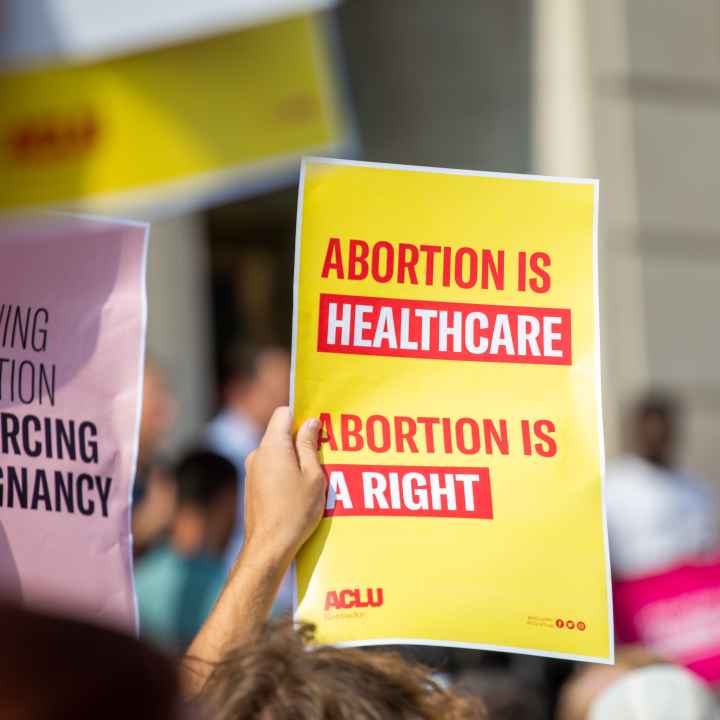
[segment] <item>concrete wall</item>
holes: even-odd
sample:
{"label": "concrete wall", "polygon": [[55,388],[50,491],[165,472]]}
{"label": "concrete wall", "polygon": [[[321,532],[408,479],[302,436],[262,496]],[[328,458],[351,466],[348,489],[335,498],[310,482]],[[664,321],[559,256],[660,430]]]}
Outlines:
{"label": "concrete wall", "polygon": [[[711,479],[720,482],[720,338],[717,314],[720,309],[720,182],[717,169],[720,164],[720,1],[704,0],[683,3],[672,0],[537,0],[535,59],[543,70],[536,84],[536,147],[549,142],[537,156],[536,170],[559,172],[558,161],[571,163],[561,137],[580,138],[579,155],[588,171],[601,179],[601,266],[606,409],[609,453],[614,454],[623,445],[621,414],[636,392],[650,385],[674,391],[687,407],[686,439],[682,461]],[[556,112],[554,128],[542,126],[542,89],[554,83],[585,100],[564,114]],[[569,66],[558,61],[554,67],[542,57],[558,55],[558,43],[571,36],[584,38]]]}
{"label": "concrete wall", "polygon": [[432,0],[345,0],[338,8],[340,36],[347,60],[349,84],[359,126],[363,157],[367,160],[503,171],[528,171],[530,164],[530,64],[531,0],[504,0],[500,3],[464,0],[442,3]]}
{"label": "concrete wall", "polygon": [[645,309],[649,381],[674,389],[688,406],[688,429],[686,455],[689,463],[716,481],[720,481],[720,318],[720,174],[720,141],[720,3],[715,0],[695,0],[684,4],[668,0],[627,0],[626,15],[630,68],[615,92],[634,108],[635,174],[638,220],[633,230],[637,252],[643,259],[642,284]]}

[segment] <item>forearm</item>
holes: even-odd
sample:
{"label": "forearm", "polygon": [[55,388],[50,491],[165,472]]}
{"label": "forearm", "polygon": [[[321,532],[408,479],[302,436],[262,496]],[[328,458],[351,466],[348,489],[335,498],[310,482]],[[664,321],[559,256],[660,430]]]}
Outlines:
{"label": "forearm", "polygon": [[190,647],[183,661],[184,687],[186,695],[191,698],[201,692],[214,666],[223,659],[229,646],[252,643],[258,636],[269,615],[280,584],[298,550],[316,528],[323,515],[326,488],[325,477],[316,452],[320,422],[312,418],[301,425],[294,442],[291,433],[292,418],[288,407],[274,411],[260,446],[246,459],[245,502],[245,523],[246,541],[217,604]]}
{"label": "forearm", "polygon": [[201,691],[214,665],[222,659],[228,647],[253,641],[268,618],[277,592],[292,559],[292,554],[272,551],[267,545],[259,547],[248,541],[237,559],[226,584],[212,612],[189,648],[182,662],[183,685],[185,694],[190,699]]}

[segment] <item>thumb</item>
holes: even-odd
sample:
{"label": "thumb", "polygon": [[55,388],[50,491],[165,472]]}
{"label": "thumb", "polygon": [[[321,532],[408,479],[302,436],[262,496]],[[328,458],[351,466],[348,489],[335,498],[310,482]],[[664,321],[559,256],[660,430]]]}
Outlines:
{"label": "thumb", "polygon": [[296,441],[296,448],[301,470],[304,474],[322,474],[322,469],[317,454],[317,444],[320,427],[320,421],[312,417],[304,423],[297,432]]}

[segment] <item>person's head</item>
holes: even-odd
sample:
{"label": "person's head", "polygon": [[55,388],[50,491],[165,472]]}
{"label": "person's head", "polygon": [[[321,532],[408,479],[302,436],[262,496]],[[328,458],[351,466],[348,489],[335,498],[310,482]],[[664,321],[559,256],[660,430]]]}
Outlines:
{"label": "person's head", "polygon": [[290,356],[286,349],[274,346],[254,347],[248,344],[238,343],[232,347],[225,357],[223,368],[223,381],[226,405],[232,409],[240,410],[254,422],[260,431],[264,430],[275,408],[288,404],[290,375]]}
{"label": "person's head", "polygon": [[62,718],[77,720],[126,720],[131,717],[146,720],[174,720],[180,708],[178,677],[170,661],[133,637],[71,619],[53,617],[17,608],[0,606],[0,631],[4,660],[0,665],[0,714],[3,720],[58,720]]}
{"label": "person's head", "polygon": [[148,355],[146,359],[143,382],[143,391],[139,443],[139,456],[141,464],[149,462],[156,453],[165,436],[173,425],[176,413],[175,399],[170,387],[165,371],[161,366],[152,356]]}
{"label": "person's head", "polygon": [[202,551],[221,555],[229,541],[236,519],[238,477],[234,465],[222,456],[207,450],[196,450],[188,453],[179,461],[174,471],[177,488],[177,508],[171,531],[171,538],[174,548],[184,554],[194,554]]}
{"label": "person's head", "polygon": [[459,696],[438,686],[424,667],[410,664],[395,654],[320,646],[305,646],[313,634],[307,626],[295,632],[289,623],[268,626],[256,643],[231,650],[223,661],[213,671],[205,688],[205,698],[216,720],[356,720],[362,718],[369,720],[456,720],[487,717],[480,701]]}
{"label": "person's head", "polygon": [[636,405],[633,416],[633,439],[636,451],[640,456],[657,465],[668,466],[672,463],[675,441],[678,410],[676,403],[670,396],[662,393],[653,392],[645,395]]}
{"label": "person's head", "polygon": [[562,687],[558,701],[557,720],[587,720],[590,708],[598,697],[621,678],[634,671],[662,663],[663,659],[651,651],[641,646],[626,645],[619,648],[613,665],[589,664],[581,663]]}

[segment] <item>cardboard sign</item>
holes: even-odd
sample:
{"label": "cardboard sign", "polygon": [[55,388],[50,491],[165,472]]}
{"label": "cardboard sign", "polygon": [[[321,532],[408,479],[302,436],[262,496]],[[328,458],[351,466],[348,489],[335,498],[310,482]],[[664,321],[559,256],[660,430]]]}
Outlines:
{"label": "cardboard sign", "polygon": [[618,637],[621,642],[641,643],[668,660],[687,667],[711,684],[720,684],[720,555],[715,555],[680,563],[662,572],[615,582],[613,591]]}
{"label": "cardboard sign", "polygon": [[294,338],[294,410],[297,425],[311,415],[323,420],[321,451],[329,486],[325,517],[297,560],[297,616],[318,625],[318,641],[337,643],[415,643],[504,650],[606,662],[613,658],[611,607],[602,484],[603,448],[599,377],[596,236],[597,181],[563,179],[309,159],[303,165],[297,227]]}
{"label": "cardboard sign", "polygon": [[0,208],[25,207],[71,203],[105,207],[148,206],[195,207],[230,196],[236,196],[296,173],[300,154],[309,150],[333,151],[347,140],[347,129],[332,68],[328,38],[319,19],[303,15],[266,25],[99,62],[0,72],[0,177]]}
{"label": "cardboard sign", "polygon": [[0,509],[0,596],[57,612],[69,612],[97,622],[132,630],[136,624],[132,569],[129,504],[137,454],[145,323],[145,261],[148,225],[60,216],[41,221],[9,221],[0,226]]}

